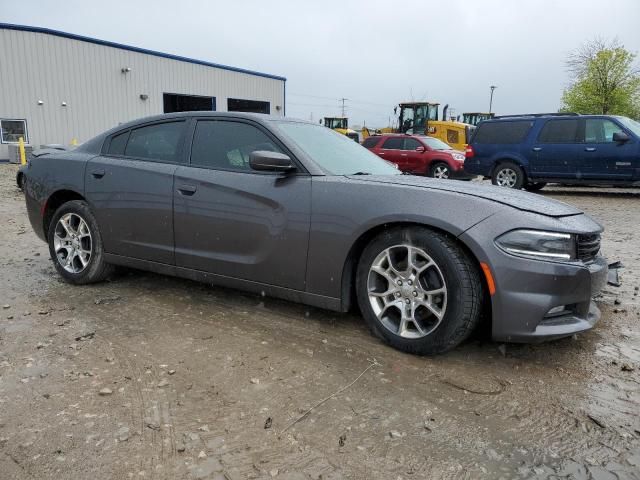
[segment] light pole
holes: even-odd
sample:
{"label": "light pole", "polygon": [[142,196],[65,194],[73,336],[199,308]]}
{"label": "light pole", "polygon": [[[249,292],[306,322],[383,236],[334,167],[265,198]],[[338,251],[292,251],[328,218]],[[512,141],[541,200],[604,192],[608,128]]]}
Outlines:
{"label": "light pole", "polygon": [[492,103],[493,99],[494,91],[497,87],[498,86],[492,85],[490,87],[490,97],[489,114],[493,113],[492,112]]}

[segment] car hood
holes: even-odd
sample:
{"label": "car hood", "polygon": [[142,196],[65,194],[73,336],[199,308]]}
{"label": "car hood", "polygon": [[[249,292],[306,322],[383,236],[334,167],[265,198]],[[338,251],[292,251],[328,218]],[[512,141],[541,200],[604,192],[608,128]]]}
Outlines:
{"label": "car hood", "polygon": [[436,179],[407,175],[361,175],[348,177],[355,180],[383,184],[404,185],[410,187],[421,187],[426,189],[451,192],[480,198],[515,208],[519,210],[540,214],[552,217],[562,217],[582,214],[582,211],[568,204],[527,192],[507,188],[462,181]]}

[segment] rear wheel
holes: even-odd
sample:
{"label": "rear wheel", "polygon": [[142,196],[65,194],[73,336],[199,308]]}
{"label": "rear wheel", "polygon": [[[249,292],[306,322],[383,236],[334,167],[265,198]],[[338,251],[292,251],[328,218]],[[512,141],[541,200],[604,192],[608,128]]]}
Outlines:
{"label": "rear wheel", "polygon": [[533,183],[528,183],[524,185],[524,189],[530,192],[535,192],[540,190],[544,188],[547,184],[546,182],[537,182]]}
{"label": "rear wheel", "polygon": [[524,173],[521,167],[514,163],[510,162],[505,162],[498,165],[494,170],[492,176],[492,182],[494,185],[507,187],[517,189],[522,189],[525,179]]}
{"label": "rear wheel", "polygon": [[446,235],[423,228],[413,227],[393,230],[380,234],[366,247],[359,262],[356,280],[358,302],[364,318],[371,330],[390,345],[405,352],[426,355],[444,352],[456,346],[468,337],[479,321],[482,301],[482,282],[476,265],[466,252]]}
{"label": "rear wheel", "polygon": [[50,255],[58,272],[67,282],[75,284],[85,284],[98,282],[103,280],[112,272],[113,267],[105,262],[103,246],[101,237],[96,220],[87,203],[83,201],[75,200],[66,203],[59,207],[55,213],[49,226],[48,239]]}
{"label": "rear wheel", "polygon": [[438,162],[431,166],[430,171],[430,176],[434,178],[448,179],[451,175],[451,168],[447,164],[442,162]]}

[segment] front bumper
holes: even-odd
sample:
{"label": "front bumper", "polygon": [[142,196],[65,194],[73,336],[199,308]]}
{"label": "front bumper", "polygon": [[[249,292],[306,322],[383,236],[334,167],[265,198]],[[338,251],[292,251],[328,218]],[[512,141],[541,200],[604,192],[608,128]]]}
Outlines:
{"label": "front bumper", "polygon": [[[599,293],[607,281],[608,267],[605,257],[599,256],[590,264],[573,263],[569,264],[527,260],[518,258],[509,266],[503,265],[496,268],[494,273],[497,286],[497,292],[493,299],[493,321],[492,336],[495,340],[513,342],[535,342],[555,339],[568,336],[591,329],[600,318],[600,312],[592,298]],[[564,311],[554,315],[551,309],[563,309]]]}

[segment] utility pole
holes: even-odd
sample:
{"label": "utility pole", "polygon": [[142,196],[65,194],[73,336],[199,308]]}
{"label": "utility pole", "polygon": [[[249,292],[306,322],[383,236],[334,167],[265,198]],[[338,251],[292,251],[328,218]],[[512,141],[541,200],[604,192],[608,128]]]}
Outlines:
{"label": "utility pole", "polygon": [[341,110],[342,108],[342,117],[346,116],[345,115],[345,101],[350,100],[346,98],[341,98],[342,105]]}
{"label": "utility pole", "polygon": [[490,97],[489,114],[493,113],[492,112],[492,103],[493,99],[494,91],[497,87],[498,86],[492,85],[490,87]]}

